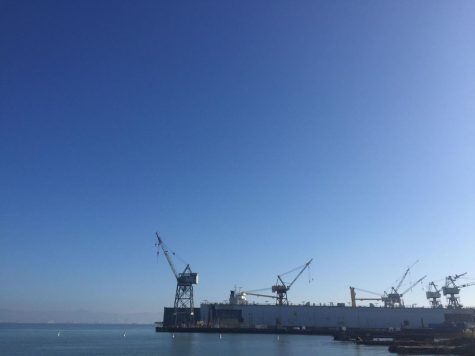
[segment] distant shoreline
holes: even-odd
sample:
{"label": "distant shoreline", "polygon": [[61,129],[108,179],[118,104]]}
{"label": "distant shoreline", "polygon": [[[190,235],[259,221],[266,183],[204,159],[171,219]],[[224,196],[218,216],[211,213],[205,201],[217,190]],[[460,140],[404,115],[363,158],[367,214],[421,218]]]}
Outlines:
{"label": "distant shoreline", "polygon": [[78,325],[85,326],[83,325],[98,326],[118,326],[122,325],[141,326],[153,326],[156,324],[152,323],[108,323],[96,322],[98,323],[90,322],[86,322],[88,323],[82,322],[0,322],[0,326],[3,325],[52,325],[50,326],[57,325]]}

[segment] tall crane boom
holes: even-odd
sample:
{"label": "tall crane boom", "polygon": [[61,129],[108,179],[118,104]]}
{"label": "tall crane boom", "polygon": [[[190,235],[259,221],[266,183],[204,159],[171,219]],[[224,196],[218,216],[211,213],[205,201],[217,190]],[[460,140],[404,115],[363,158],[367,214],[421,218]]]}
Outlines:
{"label": "tall crane boom", "polygon": [[413,266],[419,262],[417,259],[411,266],[407,268],[400,280],[396,287],[392,289],[395,290],[393,291],[397,293],[397,292],[401,286],[408,274],[410,270]]}
{"label": "tall crane boom", "polygon": [[419,283],[423,281],[427,276],[428,275],[426,275],[422,277],[415,282],[409,287],[404,291],[401,294],[402,297],[405,294]]}
{"label": "tall crane boom", "polygon": [[287,288],[290,289],[290,288],[301,275],[304,271],[310,265],[313,260],[313,257],[312,259],[305,263],[305,264],[298,274],[296,276],[288,286]]}
{"label": "tall crane boom", "polygon": [[167,248],[165,248],[165,246],[161,238],[158,233],[159,232],[156,232],[156,236],[158,241],[157,244],[157,254],[159,253],[159,249],[161,248],[164,254],[173,273],[176,279],[178,280],[179,276],[177,272],[173,262],[170,256]]}

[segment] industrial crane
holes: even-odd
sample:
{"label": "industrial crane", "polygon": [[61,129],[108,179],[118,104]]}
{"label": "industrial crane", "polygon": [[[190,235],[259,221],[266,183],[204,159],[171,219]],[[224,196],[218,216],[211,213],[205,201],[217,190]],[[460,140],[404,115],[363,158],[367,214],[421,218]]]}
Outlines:
{"label": "industrial crane", "polygon": [[[354,287],[350,287],[351,303],[352,307],[356,307],[356,301],[381,301],[382,297],[379,293],[377,293],[362,289]],[[378,296],[378,298],[372,297],[356,298],[356,292],[354,291],[360,291]]]}
{"label": "industrial crane", "polygon": [[[176,279],[177,283],[174,305],[175,325],[177,325],[179,321],[184,322],[190,325],[194,325],[194,310],[193,289],[193,285],[198,284],[198,273],[193,273],[188,263],[182,273],[178,273],[171,257],[169,250],[157,232],[156,235],[158,243],[156,243],[157,249],[157,256],[161,248]],[[178,317],[179,313],[185,314],[183,318]],[[175,253],[171,252],[174,256]]]}
{"label": "industrial crane", "polygon": [[[400,294],[399,290],[407,276],[410,270],[418,261],[417,261],[407,268],[398,282],[396,286],[392,286],[389,293],[385,292],[382,295],[377,293],[353,287],[350,287],[352,306],[355,307],[356,305],[356,300],[375,300],[382,301],[385,307],[404,307],[404,303],[402,297],[416,285],[424,280],[427,277],[425,276],[419,279],[404,291]],[[355,290],[359,290],[361,291],[379,296],[379,298],[356,298]]]}
{"label": "industrial crane", "polygon": [[[287,292],[304,271],[311,263],[314,259],[311,259],[302,266],[297,267],[292,270],[285,273],[277,276],[276,284],[271,287],[272,292],[276,294],[276,304],[281,306],[285,304],[288,305]],[[300,270],[294,279],[288,284],[281,278],[295,271]]]}
{"label": "industrial crane", "polygon": [[466,287],[470,286],[475,285],[475,282],[468,283],[460,285],[457,285],[455,282],[461,277],[467,274],[466,272],[461,274],[452,276],[447,276],[446,279],[445,286],[442,287],[443,295],[446,296],[448,303],[447,308],[462,308],[462,304],[460,304],[459,297],[460,289]]}
{"label": "industrial crane", "polygon": [[440,299],[441,297],[441,291],[436,284],[433,281],[429,283],[428,291],[426,291],[426,297],[429,301],[432,308],[437,308],[441,307]]}
{"label": "industrial crane", "polygon": [[384,303],[385,307],[404,307],[404,303],[402,297],[415,286],[419,283],[423,281],[427,276],[425,275],[412,284],[405,290],[401,293],[398,292],[399,286],[397,289],[393,288],[391,293],[385,293],[383,296],[382,300]]}
{"label": "industrial crane", "polygon": [[[396,287],[392,286],[389,293],[385,292],[382,298],[382,302],[383,301],[385,306],[388,307],[403,306],[403,302],[402,299],[401,299],[404,293],[399,293],[399,289],[407,276],[410,270],[418,261],[417,261],[407,268],[402,276],[399,281]],[[412,287],[423,279],[426,277],[424,277],[421,279],[408,289],[412,289]]]}

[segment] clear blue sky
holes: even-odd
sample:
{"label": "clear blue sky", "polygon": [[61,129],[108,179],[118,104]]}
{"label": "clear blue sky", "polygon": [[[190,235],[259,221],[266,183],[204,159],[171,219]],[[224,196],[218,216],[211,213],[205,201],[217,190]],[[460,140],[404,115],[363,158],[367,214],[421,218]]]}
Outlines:
{"label": "clear blue sky", "polygon": [[[474,1],[430,1],[275,1],[271,2],[185,1],[173,2],[137,1],[0,1],[0,286],[0,307],[10,309],[38,310],[157,311],[172,303],[176,284],[163,256],[155,256],[154,232],[159,229],[164,240],[201,275],[201,283],[195,290],[196,300],[224,301],[234,284],[253,290],[272,285],[276,275],[313,258],[311,285],[305,273],[289,294],[291,301],[334,302],[349,301],[348,285],[383,292],[400,276],[407,265],[419,259],[410,277],[413,281],[426,273],[431,281],[465,271],[475,278],[473,258],[475,249],[475,7]],[[425,305],[423,290],[418,286],[405,300]],[[462,302],[475,306],[475,287],[463,291]]]}

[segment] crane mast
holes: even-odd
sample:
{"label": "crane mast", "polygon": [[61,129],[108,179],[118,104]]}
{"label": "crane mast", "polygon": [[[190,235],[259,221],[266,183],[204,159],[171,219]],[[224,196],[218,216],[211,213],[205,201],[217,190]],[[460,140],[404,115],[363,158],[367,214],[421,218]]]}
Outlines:
{"label": "crane mast", "polygon": [[168,249],[159,235],[156,231],[157,245],[157,255],[160,248],[161,248],[166,258],[172,272],[175,277],[177,282],[174,305],[175,325],[183,324],[192,325],[195,323],[194,316],[194,308],[193,285],[198,284],[198,273],[193,273],[190,266],[188,263],[182,273],[178,273],[171,257]]}
{"label": "crane mast", "polygon": [[395,288],[393,286],[392,289],[396,294],[399,289],[407,276],[410,270],[413,266],[419,262],[417,259],[411,266],[407,268],[400,280],[398,284]]}

